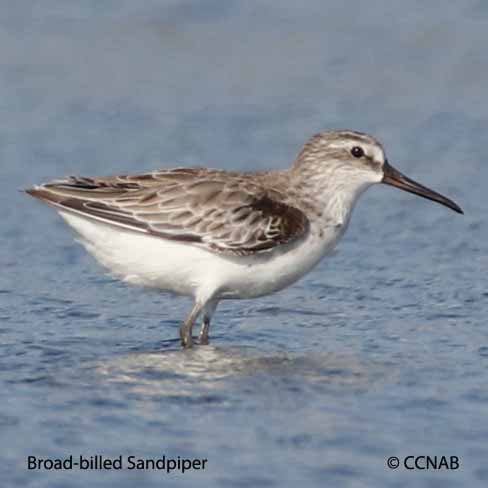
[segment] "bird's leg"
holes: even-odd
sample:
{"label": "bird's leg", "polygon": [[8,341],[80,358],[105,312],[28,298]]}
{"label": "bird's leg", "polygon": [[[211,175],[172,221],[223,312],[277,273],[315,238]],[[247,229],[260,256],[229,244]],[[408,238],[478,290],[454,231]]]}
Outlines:
{"label": "bird's leg", "polygon": [[181,343],[184,348],[190,348],[193,346],[192,331],[193,326],[204,305],[200,301],[196,301],[190,313],[183,323],[180,328],[180,333]]}
{"label": "bird's leg", "polygon": [[202,345],[209,345],[209,330],[211,318],[217,306],[218,302],[217,300],[213,300],[208,302],[203,309],[203,320],[199,336],[199,343]]}
{"label": "bird's leg", "polygon": [[206,316],[204,316],[199,336],[199,343],[202,345],[208,345],[209,343],[209,337],[208,335],[210,323],[210,318]]}

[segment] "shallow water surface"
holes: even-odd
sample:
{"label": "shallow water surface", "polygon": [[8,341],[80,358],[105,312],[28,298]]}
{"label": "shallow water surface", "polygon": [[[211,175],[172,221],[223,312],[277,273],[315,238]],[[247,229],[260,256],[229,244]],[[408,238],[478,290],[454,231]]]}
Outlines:
{"label": "shallow water surface", "polygon": [[[488,332],[486,154],[488,111],[486,103],[488,8],[482,1],[440,2],[323,2],[151,1],[47,2],[3,2],[0,30],[1,181],[0,316],[0,483],[1,487],[224,486],[433,487],[486,486],[488,481]],[[409,176],[453,198],[465,209],[465,216],[390,188],[373,188],[361,199],[336,253],[298,283],[276,295],[253,301],[226,301],[219,306],[212,325],[210,346],[181,351],[177,340],[179,323],[190,309],[190,300],[126,285],[110,278],[84,251],[54,211],[16,191],[31,184],[70,174],[95,175],[144,172],[157,167],[204,165],[239,170],[287,167],[310,135],[322,129],[344,127],[374,133],[384,144],[390,161]],[[94,455],[209,459],[205,470],[168,474],[161,471],[28,471],[26,461],[28,455],[57,458]],[[389,456],[459,456],[459,470],[390,470],[386,463]]]}

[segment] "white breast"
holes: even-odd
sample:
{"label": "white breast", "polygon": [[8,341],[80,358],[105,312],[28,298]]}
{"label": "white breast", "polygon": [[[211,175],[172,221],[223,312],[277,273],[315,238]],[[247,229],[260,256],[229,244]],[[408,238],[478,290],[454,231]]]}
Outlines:
{"label": "white breast", "polygon": [[307,273],[329,252],[333,249],[337,241],[343,233],[343,229],[339,227],[330,227],[319,233],[310,233],[306,239],[296,245],[281,249],[268,254],[264,254],[258,258],[247,258],[243,263],[226,269],[226,286],[222,297],[243,298],[250,298],[265,295],[283,289],[299,279]]}

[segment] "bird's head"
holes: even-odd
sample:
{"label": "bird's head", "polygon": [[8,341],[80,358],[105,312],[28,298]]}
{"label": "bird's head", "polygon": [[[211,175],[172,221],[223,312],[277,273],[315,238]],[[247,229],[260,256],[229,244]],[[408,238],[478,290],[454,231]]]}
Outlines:
{"label": "bird's head", "polygon": [[389,163],[382,146],[374,137],[358,132],[341,130],[320,133],[312,137],[305,145],[294,164],[293,171],[297,171],[309,181],[318,180],[325,183],[331,191],[338,191],[342,190],[359,194],[372,184],[381,183],[393,186],[422,197],[439,203],[459,213],[463,213],[462,209],[453,201],[407,177],[397,170]]}

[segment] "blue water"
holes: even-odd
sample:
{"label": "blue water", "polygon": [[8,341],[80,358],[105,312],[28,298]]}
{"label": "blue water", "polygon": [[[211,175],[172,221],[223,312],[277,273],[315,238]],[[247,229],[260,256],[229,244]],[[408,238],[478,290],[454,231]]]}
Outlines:
{"label": "blue water", "polygon": [[[179,0],[115,1],[1,1],[0,32],[0,203],[3,210],[0,227],[0,485],[51,488],[132,486],[313,487],[429,487],[488,486],[488,347],[487,226],[488,56],[488,4],[483,1],[290,1]],[[188,300],[121,284],[105,275],[52,210],[16,191],[31,184],[70,174],[97,175],[136,172],[177,165],[205,165],[230,169],[287,167],[310,135],[326,128],[348,128],[370,132],[384,142],[390,161],[410,176],[454,198],[466,210],[464,218],[440,206],[385,187],[374,187],[362,198],[339,250],[300,282],[278,294],[260,300],[222,303],[215,317],[211,346],[182,352],[176,340],[179,323],[191,307]],[[158,471],[28,471],[26,456],[61,458],[71,455],[208,458],[206,470],[168,474]],[[459,456],[459,470],[389,470],[385,460],[393,456]]]}

